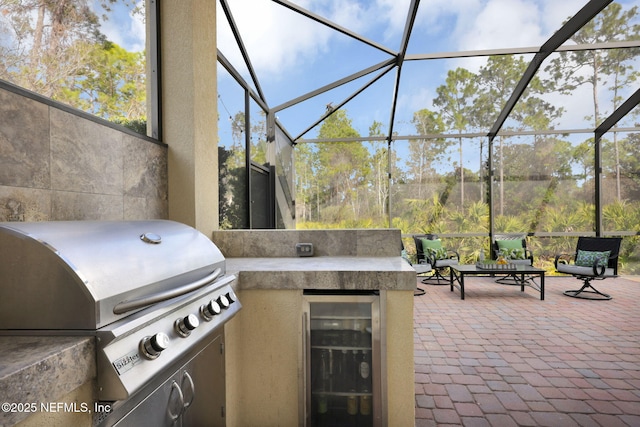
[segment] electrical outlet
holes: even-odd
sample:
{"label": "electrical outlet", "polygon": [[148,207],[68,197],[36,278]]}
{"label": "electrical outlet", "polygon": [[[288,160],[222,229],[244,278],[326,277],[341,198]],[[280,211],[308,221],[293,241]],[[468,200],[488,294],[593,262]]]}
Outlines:
{"label": "electrical outlet", "polygon": [[311,243],[297,243],[295,246],[296,251],[296,255],[300,257],[304,257],[313,256],[313,244]]}

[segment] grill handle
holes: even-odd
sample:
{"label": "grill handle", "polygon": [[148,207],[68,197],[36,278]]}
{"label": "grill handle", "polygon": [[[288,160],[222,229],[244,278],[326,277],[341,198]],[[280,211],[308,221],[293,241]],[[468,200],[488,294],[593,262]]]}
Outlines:
{"label": "grill handle", "polygon": [[203,278],[183,286],[143,297],[118,303],[113,309],[113,314],[122,314],[130,311],[149,306],[156,303],[174,298],[188,293],[203,287],[207,285],[217,278],[222,272],[221,268],[217,268],[210,274]]}

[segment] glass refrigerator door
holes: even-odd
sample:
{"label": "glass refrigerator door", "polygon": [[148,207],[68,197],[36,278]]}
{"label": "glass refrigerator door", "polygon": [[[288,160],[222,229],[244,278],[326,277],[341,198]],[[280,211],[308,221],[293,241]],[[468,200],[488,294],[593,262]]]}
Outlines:
{"label": "glass refrigerator door", "polygon": [[306,425],[311,427],[332,426],[354,426],[363,427],[380,425],[380,366],[379,297],[374,295],[330,295],[306,297],[307,349],[306,373],[307,407]]}

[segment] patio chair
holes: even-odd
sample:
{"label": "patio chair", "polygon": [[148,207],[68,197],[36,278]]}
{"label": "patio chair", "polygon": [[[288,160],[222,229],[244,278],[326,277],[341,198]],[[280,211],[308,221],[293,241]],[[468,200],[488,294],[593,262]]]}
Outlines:
{"label": "patio chair", "polygon": [[[402,241],[401,242],[401,255],[404,260],[416,271],[416,275],[419,276],[430,272],[433,270],[430,264],[423,260],[424,261],[415,264],[411,261]],[[425,294],[425,290],[421,288],[416,285],[416,289],[414,291],[414,296],[419,296]]]}
{"label": "patio chair", "polygon": [[[501,256],[510,263],[533,266],[533,253],[526,247],[526,235],[522,234],[520,235],[495,235],[492,247],[494,259],[497,259]],[[513,285],[523,285],[530,278],[523,274],[519,274],[513,273],[495,280],[498,283]]]}
{"label": "patio chair", "polygon": [[446,277],[442,274],[452,265],[457,265],[459,262],[459,255],[455,250],[451,250],[443,247],[440,239],[434,234],[413,235],[416,248],[416,254],[418,263],[425,263],[430,264],[433,269],[433,274],[424,278],[421,283],[435,285],[451,285],[451,276],[449,272],[449,277]]}
{"label": "patio chair", "polygon": [[617,277],[618,257],[622,238],[579,237],[575,254],[557,254],[554,262],[557,272],[570,274],[583,282],[583,286],[578,290],[572,290],[564,291],[564,295],[577,298],[596,300],[610,300],[612,296],[599,291],[590,283],[594,280],[602,280],[613,277]]}

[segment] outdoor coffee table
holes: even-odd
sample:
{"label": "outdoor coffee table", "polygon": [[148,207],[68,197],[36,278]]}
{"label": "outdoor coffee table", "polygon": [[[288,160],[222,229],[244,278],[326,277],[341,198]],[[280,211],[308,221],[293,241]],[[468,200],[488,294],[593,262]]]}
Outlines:
{"label": "outdoor coffee table", "polygon": [[[527,265],[517,265],[513,268],[507,269],[486,267],[480,268],[475,265],[468,265],[460,264],[450,266],[451,282],[450,290],[453,292],[454,286],[460,289],[461,299],[465,299],[464,290],[464,280],[465,276],[495,276],[516,274],[529,276],[528,280],[524,280],[516,285],[521,287],[523,293],[526,285],[540,292],[540,299],[544,301],[544,276],[545,270]],[[539,283],[534,282],[537,276]]]}

